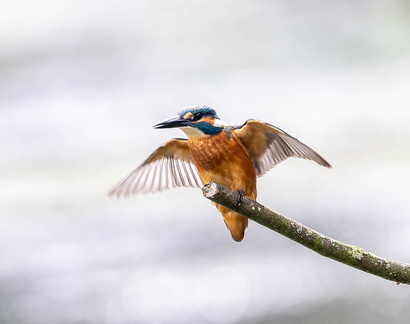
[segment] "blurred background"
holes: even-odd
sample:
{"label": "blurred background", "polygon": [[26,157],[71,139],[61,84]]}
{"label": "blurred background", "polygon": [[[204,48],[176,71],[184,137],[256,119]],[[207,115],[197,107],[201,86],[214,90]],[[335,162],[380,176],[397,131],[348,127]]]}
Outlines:
{"label": "blurred background", "polygon": [[279,126],[320,153],[334,166],[329,170],[307,160],[288,159],[259,180],[259,202],[333,238],[398,261],[410,262],[410,199],[410,147],[410,6],[407,0],[324,1],[245,0],[175,1],[16,0],[3,2],[0,17],[0,131],[2,156],[0,160],[0,324],[117,323],[404,323],[410,318],[410,287],[390,282],[325,258],[251,221],[245,241],[234,243],[219,214],[199,189],[180,188],[158,194],[118,200],[107,197],[108,190],[138,165],[164,141],[185,135],[179,130],[153,130],[152,125],[175,114],[180,108],[191,105],[208,105],[215,108],[223,121],[237,125],[252,117]]}

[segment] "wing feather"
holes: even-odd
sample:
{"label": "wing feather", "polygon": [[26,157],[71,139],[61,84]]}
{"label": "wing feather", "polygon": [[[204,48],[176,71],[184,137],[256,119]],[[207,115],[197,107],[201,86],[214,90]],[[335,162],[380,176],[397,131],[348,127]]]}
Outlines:
{"label": "wing feather", "polygon": [[309,147],[277,127],[260,121],[252,120],[248,120],[245,124],[232,130],[235,135],[240,139],[255,167],[257,176],[261,176],[276,165],[289,157],[294,157],[312,160],[322,166],[330,168],[331,166],[325,159]]}
{"label": "wing feather", "polygon": [[151,154],[145,162],[133,171],[108,193],[111,195],[115,195],[118,197],[126,197],[130,195],[141,193],[156,192],[166,190],[175,187],[201,187],[202,183],[196,167],[193,162],[189,149],[187,140],[181,139],[172,139],[164,144]]}

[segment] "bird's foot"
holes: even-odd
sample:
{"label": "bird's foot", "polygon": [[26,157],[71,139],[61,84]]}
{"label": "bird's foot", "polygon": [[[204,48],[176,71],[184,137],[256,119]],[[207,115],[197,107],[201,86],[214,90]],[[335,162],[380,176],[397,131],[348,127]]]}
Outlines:
{"label": "bird's foot", "polygon": [[243,190],[239,190],[237,191],[239,195],[238,196],[236,203],[239,206],[243,205],[242,204],[245,193],[245,191]]}

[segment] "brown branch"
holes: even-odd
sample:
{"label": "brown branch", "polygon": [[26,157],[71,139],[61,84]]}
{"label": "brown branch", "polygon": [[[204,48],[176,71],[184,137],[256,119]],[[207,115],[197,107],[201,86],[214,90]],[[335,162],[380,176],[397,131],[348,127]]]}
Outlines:
{"label": "brown branch", "polygon": [[410,264],[398,262],[377,256],[358,247],[346,244],[335,240],[309,228],[287,217],[269,209],[255,201],[245,197],[240,205],[237,203],[239,194],[231,190],[216,183],[212,182],[202,188],[205,197],[217,203],[225,206],[295,241],[324,256],[361,270],[397,283],[401,283],[410,284]]}

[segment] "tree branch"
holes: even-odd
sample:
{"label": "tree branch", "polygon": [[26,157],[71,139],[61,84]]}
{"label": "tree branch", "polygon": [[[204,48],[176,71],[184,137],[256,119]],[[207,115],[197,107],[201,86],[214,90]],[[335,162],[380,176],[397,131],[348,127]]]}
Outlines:
{"label": "tree branch", "polygon": [[410,264],[398,262],[377,256],[358,247],[346,244],[335,240],[309,228],[268,208],[249,198],[244,197],[241,204],[238,204],[239,193],[233,191],[216,183],[212,182],[202,188],[205,197],[217,203],[225,206],[253,220],[258,223],[283,235],[297,242],[322,255],[358,269],[397,283],[401,283],[410,284]]}

